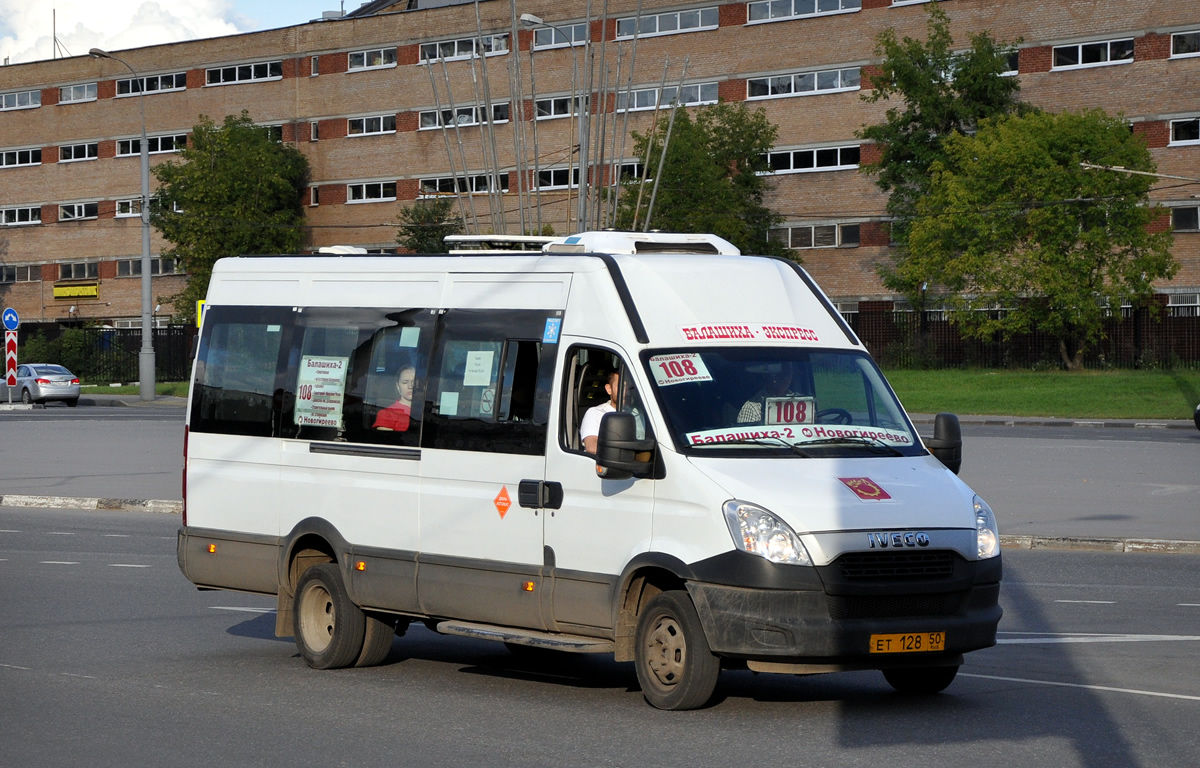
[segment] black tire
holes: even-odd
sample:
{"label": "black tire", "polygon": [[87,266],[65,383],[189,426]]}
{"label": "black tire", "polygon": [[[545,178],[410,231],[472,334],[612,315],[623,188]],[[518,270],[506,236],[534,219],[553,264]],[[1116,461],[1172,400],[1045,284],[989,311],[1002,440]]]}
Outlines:
{"label": "black tire", "polygon": [[941,692],[953,682],[959,670],[959,666],[938,666],[936,667],[916,667],[889,669],[883,670],[883,674],[888,683],[897,691],[906,694],[929,695]]}
{"label": "black tire", "polygon": [[66,400],[66,404],[70,407],[77,407],[79,402],[78,398],[74,398]]}
{"label": "black tire", "polygon": [[638,623],[636,638],[635,663],[638,680],[646,701],[656,708],[667,710],[688,710],[703,706],[712,697],[720,671],[720,660],[712,654],[696,611],[686,591],[676,590],[662,593],[654,597],[644,609]]}
{"label": "black tire", "polygon": [[21,399],[22,403],[27,405],[32,404],[32,398],[28,389],[22,389],[21,395]]}
{"label": "black tire", "polygon": [[293,606],[294,637],[301,655],[309,666],[315,669],[331,669],[353,666],[363,650],[367,620],[362,611],[349,600],[337,564],[325,563],[310,567],[301,575],[297,585]]}
{"label": "black tire", "polygon": [[1197,428],[1200,429],[1200,405],[1197,405],[1196,409],[1194,412],[1194,422]]}
{"label": "black tire", "polygon": [[396,633],[396,618],[377,614],[365,614],[365,628],[363,648],[354,664],[355,667],[366,667],[378,665],[384,661],[390,652]]}

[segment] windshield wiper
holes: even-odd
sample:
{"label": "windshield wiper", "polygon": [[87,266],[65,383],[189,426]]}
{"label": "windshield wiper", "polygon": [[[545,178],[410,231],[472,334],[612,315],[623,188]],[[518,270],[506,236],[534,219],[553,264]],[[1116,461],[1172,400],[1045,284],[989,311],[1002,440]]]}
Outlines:
{"label": "windshield wiper", "polygon": [[[785,447],[789,449],[795,454],[804,458],[814,458],[811,454],[805,451],[796,444],[790,443],[782,438],[770,436],[740,438],[710,443],[704,443],[692,445],[693,448],[710,447],[720,447],[732,445],[756,445],[770,447]],[[764,443],[764,441],[776,441],[776,443]]]}
{"label": "windshield wiper", "polygon": [[858,445],[873,449],[882,449],[896,456],[904,456],[905,454],[893,446],[876,438],[861,436],[845,436],[843,437],[834,437],[805,441],[804,445],[808,446],[817,445],[832,445],[843,444]]}

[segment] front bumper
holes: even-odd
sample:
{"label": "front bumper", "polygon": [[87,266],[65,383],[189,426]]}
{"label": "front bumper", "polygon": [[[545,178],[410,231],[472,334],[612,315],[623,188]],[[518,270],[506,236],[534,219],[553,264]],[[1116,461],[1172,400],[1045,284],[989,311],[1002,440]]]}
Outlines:
{"label": "front bumper", "polygon": [[[859,668],[882,668],[912,663],[945,664],[947,658],[994,645],[1002,610],[998,604],[1001,566],[998,558],[980,562],[957,561],[953,575],[939,580],[902,580],[847,584],[832,567],[812,568],[766,564],[766,568],[755,567],[763,576],[779,568],[808,573],[798,580],[795,573],[779,578],[754,579],[731,585],[696,579],[687,585],[713,652],[726,658],[800,664],[839,664]],[[916,633],[939,632],[945,636],[945,648],[938,652],[870,653],[871,635]]]}

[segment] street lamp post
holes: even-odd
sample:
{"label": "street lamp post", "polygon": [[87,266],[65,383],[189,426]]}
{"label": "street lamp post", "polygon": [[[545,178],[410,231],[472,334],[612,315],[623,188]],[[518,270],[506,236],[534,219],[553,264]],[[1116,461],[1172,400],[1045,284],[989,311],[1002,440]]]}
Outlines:
{"label": "street lamp post", "polygon": [[112,59],[125,66],[131,73],[138,89],[141,121],[140,152],[141,199],[141,319],[142,337],[139,355],[139,396],[141,401],[153,401],[155,397],[156,362],[153,341],[152,306],[150,204],[148,144],[146,130],[144,93],[145,85],[135,70],[125,60],[98,48],[93,48],[88,52],[91,57]]}

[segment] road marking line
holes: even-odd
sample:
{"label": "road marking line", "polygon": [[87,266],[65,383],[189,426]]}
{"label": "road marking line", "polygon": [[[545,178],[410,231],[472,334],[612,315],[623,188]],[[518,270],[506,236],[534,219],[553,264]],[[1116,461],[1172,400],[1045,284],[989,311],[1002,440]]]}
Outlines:
{"label": "road marking line", "polygon": [[17,530],[1,529],[0,528],[0,533],[22,533],[22,531]]}
{"label": "road marking line", "polygon": [[139,564],[125,564],[117,563],[115,564],[109,564],[108,568],[109,567],[128,568],[148,568],[153,567],[149,565]]}
{"label": "road marking line", "polygon": [[1181,603],[1176,605],[1179,607],[1200,607],[1200,603]]}
{"label": "road marking line", "polygon": [[121,534],[105,534],[102,536],[107,537],[127,538],[131,535]]}
{"label": "road marking line", "polygon": [[59,535],[66,536],[75,535],[74,532],[50,531],[46,532],[47,535]]}
{"label": "road marking line", "polygon": [[1184,695],[1132,689],[1118,688],[1114,687],[1061,682],[976,674],[959,672],[959,676],[1000,681],[1073,688],[1111,692],[1128,693],[1140,695],[1195,701],[1200,701],[1200,696]]}
{"label": "road marking line", "polygon": [[39,561],[39,564],[49,564],[72,565],[76,565],[80,564],[79,562],[67,561]]}
{"label": "road marking line", "polygon": [[14,669],[19,670],[27,671],[31,671],[31,668],[14,665],[6,664],[0,664],[0,668]]}
{"label": "road marking line", "polygon": [[64,676],[79,678],[88,679],[96,679],[94,676],[78,674],[70,673],[60,673]]}
{"label": "road marking line", "polygon": [[1029,635],[1029,637],[1013,638],[997,638],[997,644],[1050,644],[1095,643],[1146,642],[1200,641],[1200,636],[1151,635],[1121,634],[1065,633],[1001,632],[997,634],[1010,634]]}
{"label": "road marking line", "polygon": [[1084,600],[1055,600],[1056,603],[1083,604],[1098,604],[1109,605],[1116,604],[1115,601]]}
{"label": "road marking line", "polygon": [[274,613],[275,609],[266,609],[247,607],[221,606],[212,606],[211,608],[215,610],[224,610],[242,612],[248,612],[264,614],[270,613]]}

